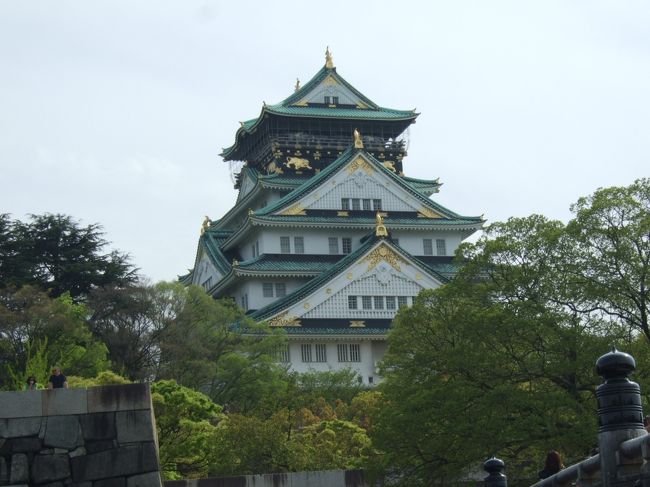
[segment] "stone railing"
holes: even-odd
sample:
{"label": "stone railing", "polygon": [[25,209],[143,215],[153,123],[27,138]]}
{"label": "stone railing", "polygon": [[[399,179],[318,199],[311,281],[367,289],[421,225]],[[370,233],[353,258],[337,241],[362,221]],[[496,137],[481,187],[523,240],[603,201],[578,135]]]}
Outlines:
{"label": "stone railing", "polygon": [[[650,437],[644,428],[639,385],[629,380],[628,376],[636,369],[635,359],[628,354],[614,350],[599,358],[596,364],[596,372],[604,378],[604,382],[597,389],[599,430],[598,437],[599,453],[535,483],[532,487],[568,487],[574,485],[580,487],[650,487]],[[495,457],[485,462],[484,468],[489,474],[484,480],[485,487],[507,487],[507,479],[504,473],[505,463]]]}
{"label": "stone railing", "polygon": [[149,386],[144,383],[83,389],[63,389],[0,393],[0,484],[13,486],[44,485],[55,487],[73,485],[86,487],[107,486],[142,487],[160,487],[158,448]]}

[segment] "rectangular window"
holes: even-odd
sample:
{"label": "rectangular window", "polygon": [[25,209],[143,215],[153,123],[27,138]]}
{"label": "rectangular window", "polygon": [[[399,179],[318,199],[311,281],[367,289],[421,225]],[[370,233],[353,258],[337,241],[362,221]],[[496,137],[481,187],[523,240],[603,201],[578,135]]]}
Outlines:
{"label": "rectangular window", "polygon": [[396,308],[396,298],[393,296],[386,296],[386,309],[391,310],[395,310]]}
{"label": "rectangular window", "polygon": [[337,254],[339,253],[338,242],[338,237],[330,237],[328,238],[329,248],[329,254]]}
{"label": "rectangular window", "polygon": [[353,198],[352,201],[352,210],[360,210],[361,208],[361,204],[360,199],[356,198]]}
{"label": "rectangular window", "polygon": [[290,237],[286,236],[282,236],[281,238],[280,236],[280,241],[281,253],[286,254],[290,253],[291,252],[290,245]]}
{"label": "rectangular window", "polygon": [[357,296],[348,296],[348,308],[352,310],[354,310],[358,309],[357,298]]}
{"label": "rectangular window", "polygon": [[347,254],[351,253],[352,247],[352,242],[351,238],[347,238],[346,237],[342,238],[342,250],[343,254]]}
{"label": "rectangular window", "polygon": [[255,245],[251,245],[251,250],[252,256],[253,258],[257,257],[255,250]]}
{"label": "rectangular window", "polygon": [[382,296],[374,296],[374,309],[379,310],[383,310],[384,308],[384,297]]}
{"label": "rectangular window", "polygon": [[338,362],[348,362],[348,348],[347,344],[338,344],[337,346],[338,358]]}
{"label": "rectangular window", "polygon": [[432,244],[432,239],[423,239],[423,254],[426,255],[433,255]]}
{"label": "rectangular window", "polygon": [[436,239],[436,246],[437,254],[438,256],[442,256],[446,255],[446,243],[445,239]]}
{"label": "rectangular window", "polygon": [[404,306],[408,306],[407,296],[398,296],[397,298],[398,304],[398,308],[400,308]]}
{"label": "rectangular window", "polygon": [[311,345],[309,344],[305,344],[301,345],[301,354],[302,362],[304,363],[308,363],[312,362],[312,352]]}
{"label": "rectangular window", "polygon": [[364,199],[362,200],[363,206],[363,210],[369,211],[370,209],[371,211],[371,200],[369,199]]}
{"label": "rectangular window", "polygon": [[245,311],[248,310],[248,296],[247,294],[243,294],[241,298],[241,303],[242,307]]}
{"label": "rectangular window", "polygon": [[273,287],[274,287],[273,283],[263,283],[263,297],[273,297]]}
{"label": "rectangular window", "polygon": [[341,206],[342,210],[350,210],[350,202],[349,198],[342,198],[341,201]]}
{"label": "rectangular window", "polygon": [[259,248],[259,241],[256,241],[255,244],[255,255],[256,257],[260,255]]}
{"label": "rectangular window", "polygon": [[299,254],[304,254],[304,237],[294,237],[294,253]]}
{"label": "rectangular window", "polygon": [[286,296],[286,284],[284,283],[275,283],[275,289],[276,297],[280,298]]}
{"label": "rectangular window", "polygon": [[315,347],[316,362],[327,362],[326,348],[326,344],[316,344]]}
{"label": "rectangular window", "polygon": [[324,102],[325,104],[329,104],[331,103],[331,99],[330,96],[324,96]]}
{"label": "rectangular window", "polygon": [[361,361],[360,352],[360,345],[358,344],[350,344],[349,349],[350,362],[359,362]]}
{"label": "rectangular window", "polygon": [[370,296],[362,296],[362,307],[364,310],[368,310],[372,309],[372,297]]}
{"label": "rectangular window", "polygon": [[376,211],[381,211],[382,209],[382,203],[381,199],[373,199],[373,210]]}
{"label": "rectangular window", "polygon": [[332,99],[332,103],[334,104],[338,104],[339,102],[339,97],[337,96],[333,96]]}
{"label": "rectangular window", "polygon": [[275,348],[274,352],[274,356],[276,361],[282,363],[289,363],[290,361],[289,349],[288,345],[282,345]]}

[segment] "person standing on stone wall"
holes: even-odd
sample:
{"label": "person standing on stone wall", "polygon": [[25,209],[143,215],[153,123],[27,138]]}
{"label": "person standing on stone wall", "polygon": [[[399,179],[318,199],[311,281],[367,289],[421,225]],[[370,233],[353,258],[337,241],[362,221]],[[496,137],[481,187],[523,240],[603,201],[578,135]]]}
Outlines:
{"label": "person standing on stone wall", "polygon": [[62,373],[60,367],[53,367],[52,374],[49,379],[48,384],[48,389],[64,388],[68,388],[68,383],[66,377]]}

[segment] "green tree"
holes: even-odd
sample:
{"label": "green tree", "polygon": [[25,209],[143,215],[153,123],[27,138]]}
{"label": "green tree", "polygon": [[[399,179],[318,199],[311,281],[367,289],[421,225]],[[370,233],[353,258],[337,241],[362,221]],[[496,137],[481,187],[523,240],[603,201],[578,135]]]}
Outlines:
{"label": "green tree", "polygon": [[108,243],[103,237],[101,226],[94,224],[83,227],[69,216],[58,214],[31,215],[29,223],[11,219],[6,213],[0,216],[0,287],[32,285],[46,291],[53,297],[57,297],[67,292],[75,299],[87,295],[94,287],[110,285],[127,285],[135,282],[137,276],[128,256],[117,251],[105,252]]}

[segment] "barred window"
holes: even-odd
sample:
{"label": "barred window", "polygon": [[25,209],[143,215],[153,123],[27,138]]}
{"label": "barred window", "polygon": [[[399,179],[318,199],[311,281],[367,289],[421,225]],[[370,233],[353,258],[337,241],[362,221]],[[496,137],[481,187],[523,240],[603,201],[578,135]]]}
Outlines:
{"label": "barred window", "polygon": [[363,199],[362,202],[363,206],[363,210],[369,211],[370,209],[371,211],[371,199]]}
{"label": "barred window", "polygon": [[357,306],[357,296],[348,296],[348,308],[350,309],[354,309],[354,310],[358,309]]}
{"label": "barred window", "polygon": [[291,252],[290,245],[290,237],[286,236],[282,236],[281,238],[280,236],[280,247],[281,253],[286,254],[290,253]]}
{"label": "barred window", "polygon": [[305,344],[301,345],[301,354],[302,362],[304,363],[308,363],[312,362],[312,352],[311,345],[309,344]]}
{"label": "barred window", "polygon": [[407,296],[399,296],[397,297],[398,303],[398,308],[400,308],[404,306],[408,306]]}
{"label": "barred window", "polygon": [[437,255],[439,256],[443,256],[447,254],[446,249],[446,243],[445,239],[436,239],[436,245]]}
{"label": "barred window", "polygon": [[370,296],[362,296],[362,307],[365,311],[366,310],[372,309],[372,297]]}
{"label": "barred window", "polygon": [[396,308],[396,297],[392,296],[386,296],[386,309],[391,310],[395,310]]}
{"label": "barred window", "polygon": [[351,238],[343,237],[342,240],[342,250],[343,254],[347,254],[351,253],[352,247],[352,240]]}
{"label": "barred window", "polygon": [[273,297],[273,290],[274,286],[273,283],[263,283],[263,297]]}
{"label": "barred window", "polygon": [[349,346],[349,350],[350,362],[359,362],[361,361],[360,346],[359,344],[350,344]]}
{"label": "barred window", "polygon": [[304,237],[300,236],[298,237],[294,237],[294,250],[295,254],[304,254]]}
{"label": "barred window", "polygon": [[339,97],[337,96],[333,96],[332,99],[332,103],[334,104],[338,104],[339,102]]}
{"label": "barred window", "polygon": [[360,199],[358,198],[353,198],[352,201],[352,210],[360,210],[361,208],[360,203]]}
{"label": "barred window", "polygon": [[275,348],[273,356],[276,362],[285,363],[290,362],[289,345],[280,345]]}
{"label": "barred window", "polygon": [[350,210],[350,202],[349,198],[342,198],[341,201],[341,206],[342,210]]}
{"label": "barred window", "polygon": [[337,346],[338,358],[338,362],[348,362],[348,349],[347,344],[338,344]]}
{"label": "barred window", "polygon": [[433,255],[432,244],[432,239],[423,239],[423,251],[424,255]]}
{"label": "barred window", "polygon": [[382,209],[382,200],[380,199],[373,199],[373,210],[377,211],[381,211]]}
{"label": "barred window", "polygon": [[382,296],[374,296],[374,309],[379,310],[383,310],[384,308],[384,297]]}
{"label": "barred window", "polygon": [[275,289],[276,297],[280,298],[286,296],[286,284],[284,283],[275,283]]}
{"label": "barred window", "polygon": [[324,96],[324,102],[325,104],[329,104],[331,103],[331,99],[330,96]]}
{"label": "barred window", "polygon": [[338,237],[330,237],[328,238],[329,248],[329,254],[338,254],[339,252],[338,241]]}
{"label": "barred window", "polygon": [[316,344],[315,347],[316,362],[327,362],[326,348],[326,344]]}

